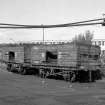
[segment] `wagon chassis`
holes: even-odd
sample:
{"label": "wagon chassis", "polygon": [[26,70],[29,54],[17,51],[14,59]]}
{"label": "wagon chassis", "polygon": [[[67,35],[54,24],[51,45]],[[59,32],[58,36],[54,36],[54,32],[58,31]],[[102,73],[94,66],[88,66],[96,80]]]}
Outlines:
{"label": "wagon chassis", "polygon": [[43,78],[46,78],[50,76],[58,76],[58,75],[63,77],[64,79],[64,80],[73,82],[74,81],[73,78],[75,79],[73,76],[73,74],[72,77],[70,77],[71,75],[69,74],[72,74],[78,69],[75,67],[62,66],[54,65],[49,64],[51,65],[45,64],[38,64],[24,63],[11,62],[7,61],[0,60],[0,62],[5,63],[7,66],[7,70],[11,72],[14,72],[15,71],[19,73],[20,74],[24,75],[28,72],[26,71],[30,71],[32,69],[38,69],[39,72],[38,75]]}

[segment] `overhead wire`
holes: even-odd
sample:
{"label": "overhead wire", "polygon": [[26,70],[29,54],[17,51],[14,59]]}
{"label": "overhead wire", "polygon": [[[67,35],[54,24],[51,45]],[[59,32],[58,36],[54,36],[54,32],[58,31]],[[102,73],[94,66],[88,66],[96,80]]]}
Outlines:
{"label": "overhead wire", "polygon": [[0,26],[0,28],[9,29],[9,28],[12,29],[10,28],[15,29],[24,29],[37,28],[51,28],[64,27],[69,27],[78,26],[82,26],[93,25],[102,24],[102,22],[98,22],[96,23],[91,23],[79,24],[67,25],[69,26],[65,25],[59,25],[61,26],[56,25],[58,26],[54,25],[53,26],[51,25],[52,26],[47,25],[49,26],[46,25],[42,27],[43,26],[28,26],[26,27],[27,26],[21,27],[23,26],[18,27],[10,26]]}
{"label": "overhead wire", "polygon": [[99,18],[101,19],[96,19],[84,21],[77,22],[71,23],[62,24],[48,25],[30,25],[16,24],[10,24],[4,23],[0,23],[0,28],[3,29],[25,29],[38,28],[51,28],[64,27],[68,27],[77,26],[81,26],[92,25],[103,24],[103,22],[94,22],[96,21],[105,20],[105,18]]}

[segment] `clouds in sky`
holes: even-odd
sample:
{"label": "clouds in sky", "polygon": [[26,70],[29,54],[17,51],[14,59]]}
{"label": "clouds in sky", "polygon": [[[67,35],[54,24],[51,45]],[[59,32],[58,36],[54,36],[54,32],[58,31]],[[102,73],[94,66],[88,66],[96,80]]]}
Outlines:
{"label": "clouds in sky", "polygon": [[[5,23],[24,24],[31,24],[35,25],[48,24],[59,24],[68,23],[86,20],[91,19],[99,18],[102,17],[102,13],[105,13],[105,0],[0,0],[0,23]],[[85,27],[60,28],[54,29],[45,29],[45,40],[70,40],[76,35],[84,32],[87,30],[94,31],[94,38],[96,39],[100,38],[104,38],[105,31],[104,27],[100,26],[87,26]],[[0,42],[17,41],[25,41],[42,40],[43,33],[42,35],[42,29],[22,30],[15,30],[9,29],[11,30],[0,30]]]}

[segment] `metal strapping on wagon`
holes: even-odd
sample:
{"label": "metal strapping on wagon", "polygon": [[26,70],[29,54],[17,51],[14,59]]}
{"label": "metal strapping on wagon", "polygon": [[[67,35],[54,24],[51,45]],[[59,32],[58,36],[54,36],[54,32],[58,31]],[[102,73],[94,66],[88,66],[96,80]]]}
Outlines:
{"label": "metal strapping on wagon", "polygon": [[36,64],[26,63],[22,63],[12,62],[8,61],[0,60],[0,62],[8,64],[21,65],[24,67],[33,67],[43,69],[53,68],[54,69],[60,69],[64,71],[71,70],[77,70],[77,68],[75,67],[65,66],[53,65],[49,64],[51,65],[45,64]]}

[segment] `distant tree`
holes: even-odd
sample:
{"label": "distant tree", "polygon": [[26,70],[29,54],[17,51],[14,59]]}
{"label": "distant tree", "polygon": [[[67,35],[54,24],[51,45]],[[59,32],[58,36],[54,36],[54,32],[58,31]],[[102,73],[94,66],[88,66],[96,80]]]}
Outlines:
{"label": "distant tree", "polygon": [[83,34],[82,33],[76,36],[72,39],[73,44],[74,43],[87,44],[92,44],[93,34],[93,33],[88,30]]}

